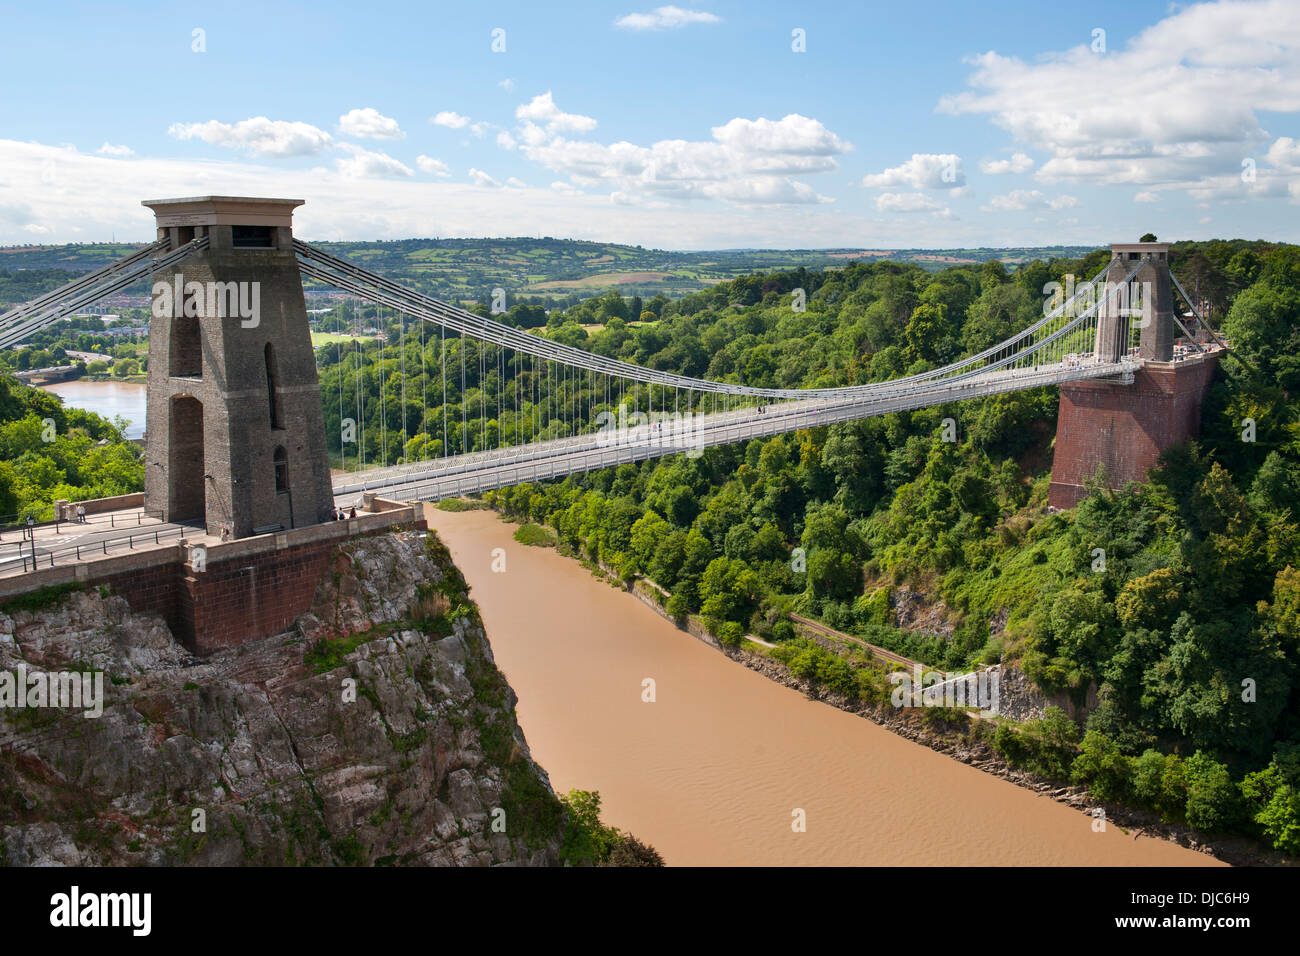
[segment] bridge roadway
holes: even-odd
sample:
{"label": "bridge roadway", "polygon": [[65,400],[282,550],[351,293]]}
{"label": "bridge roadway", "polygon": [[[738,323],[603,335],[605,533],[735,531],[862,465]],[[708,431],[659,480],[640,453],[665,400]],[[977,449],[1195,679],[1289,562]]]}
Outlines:
{"label": "bridge roadway", "polygon": [[678,418],[668,414],[662,424],[600,430],[577,436],[335,476],[335,501],[344,506],[356,503],[363,492],[372,492],[390,500],[431,501],[534,481],[546,480],[682,452],[780,434],[794,430],[849,421],[1067,381],[1111,377],[1130,383],[1139,363],[1128,358],[1115,363],[1093,363],[1085,356],[1082,361],[1019,369],[1004,369],[892,389],[885,382],[880,389],[851,399],[814,399],[767,405],[761,415],[754,407]]}
{"label": "bridge roadway", "polygon": [[192,541],[207,540],[204,529],[192,523],[162,521],[137,507],[88,516],[85,522],[43,522],[35,525],[30,539],[22,527],[9,527],[0,532],[0,578],[31,571],[33,555],[38,568],[58,566],[74,561],[90,561],[103,557],[116,557],[131,551],[173,545],[182,537]]}

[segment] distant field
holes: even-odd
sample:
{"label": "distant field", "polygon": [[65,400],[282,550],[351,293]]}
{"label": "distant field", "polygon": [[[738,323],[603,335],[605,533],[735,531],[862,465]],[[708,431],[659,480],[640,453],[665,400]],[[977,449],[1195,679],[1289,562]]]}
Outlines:
{"label": "distant field", "polygon": [[574,280],[553,280],[534,283],[529,288],[533,290],[558,289],[592,289],[634,283],[641,284],[655,282],[672,277],[672,273],[654,272],[620,272],[618,273],[601,273]]}
{"label": "distant field", "polygon": [[356,336],[334,333],[317,332],[313,331],[311,335],[313,347],[319,347],[339,343],[349,343],[358,338],[365,340],[372,340],[378,338],[375,336]]}

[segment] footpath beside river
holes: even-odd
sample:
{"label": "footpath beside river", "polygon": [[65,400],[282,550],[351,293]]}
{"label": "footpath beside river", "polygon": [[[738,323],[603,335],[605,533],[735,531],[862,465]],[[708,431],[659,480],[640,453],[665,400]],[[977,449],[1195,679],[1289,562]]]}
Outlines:
{"label": "footpath beside river", "polygon": [[[497,662],[519,697],[517,714],[534,754],[560,792],[576,786],[601,792],[603,819],[656,846],[669,865],[1217,865],[1218,860],[1163,840],[1126,834],[1113,824],[1099,834],[1085,814],[932,751],[859,717],[815,701],[742,666],[679,630],[634,597],[596,578],[580,564],[549,549],[524,546],[513,540],[514,528],[490,511],[433,512],[430,519],[470,583]],[[791,830],[794,811],[806,814],[806,833]],[[655,702],[643,702],[643,680],[654,680]]]}

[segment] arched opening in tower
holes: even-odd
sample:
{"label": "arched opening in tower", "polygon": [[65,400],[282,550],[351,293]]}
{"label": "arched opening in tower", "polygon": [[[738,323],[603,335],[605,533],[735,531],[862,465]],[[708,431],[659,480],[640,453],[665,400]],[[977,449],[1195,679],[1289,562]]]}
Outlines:
{"label": "arched opening in tower", "polygon": [[204,411],[202,402],[191,396],[174,396],[170,402],[168,484],[168,521],[204,520],[206,513],[206,491],[204,443]]}

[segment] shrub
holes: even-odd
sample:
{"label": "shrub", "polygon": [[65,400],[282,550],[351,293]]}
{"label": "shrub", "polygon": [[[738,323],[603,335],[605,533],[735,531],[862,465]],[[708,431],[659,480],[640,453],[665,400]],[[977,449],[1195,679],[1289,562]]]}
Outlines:
{"label": "shrub", "polygon": [[1132,790],[1135,797],[1140,803],[1156,811],[1163,819],[1172,821],[1181,820],[1185,814],[1187,799],[1184,761],[1176,755],[1165,755],[1154,749],[1148,749],[1132,762]]}
{"label": "shrub", "polygon": [[540,525],[529,523],[525,523],[515,530],[513,537],[516,541],[527,546],[544,547],[555,547],[558,542],[556,535],[550,530]]}
{"label": "shrub", "polygon": [[1105,801],[1123,801],[1130,791],[1132,768],[1130,759],[1121,752],[1116,742],[1097,731],[1087,731],[1080,745],[1080,750],[1071,767],[1071,780],[1075,783],[1084,785],[1097,799]]}
{"label": "shrub", "polygon": [[736,646],[740,644],[744,636],[744,629],[742,625],[733,621],[723,622],[717,632],[717,638],[724,644],[731,646]]}
{"label": "shrub", "polygon": [[1027,721],[1018,728],[1008,723],[1000,723],[993,736],[992,745],[1010,764],[1052,779],[1067,780],[1077,751],[1078,729],[1074,723],[1059,707],[1048,707],[1041,719]]}
{"label": "shrub", "polygon": [[1197,829],[1209,831],[1223,831],[1238,821],[1241,809],[1238,790],[1232,781],[1227,766],[1216,761],[1210,754],[1198,750],[1185,763],[1187,786],[1186,820],[1189,824]]}
{"label": "shrub", "polygon": [[853,613],[859,624],[867,625],[887,625],[890,621],[890,610],[889,601],[890,589],[886,587],[878,587],[869,594],[863,594],[856,598],[853,604]]}
{"label": "shrub", "polygon": [[673,592],[666,605],[666,610],[673,619],[680,621],[685,620],[690,611],[688,599],[681,589]]}
{"label": "shrub", "polygon": [[1266,768],[1246,776],[1240,784],[1240,789],[1252,814],[1251,818],[1259,826],[1274,848],[1300,856],[1300,752],[1285,747],[1280,749]]}

